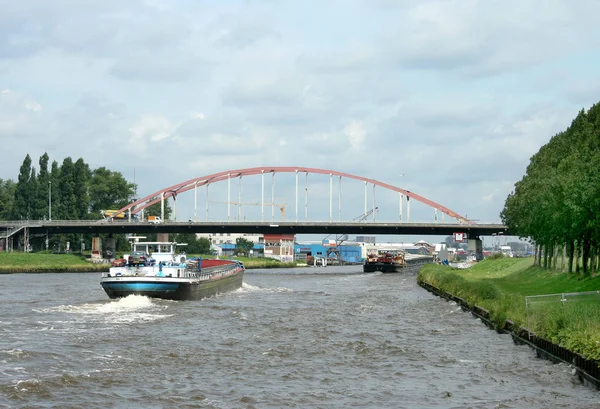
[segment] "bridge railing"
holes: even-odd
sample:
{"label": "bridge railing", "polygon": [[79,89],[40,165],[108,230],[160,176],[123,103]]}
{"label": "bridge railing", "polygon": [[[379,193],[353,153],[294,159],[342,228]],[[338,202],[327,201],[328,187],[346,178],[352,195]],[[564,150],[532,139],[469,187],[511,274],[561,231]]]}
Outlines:
{"label": "bridge railing", "polygon": [[[300,220],[272,221],[268,220],[262,221],[213,220],[203,221],[165,221],[158,224],[177,225],[200,224],[229,224],[252,225],[260,224],[279,225],[316,224],[347,225],[384,224],[427,225],[439,225],[468,226],[469,224],[454,222],[409,221],[411,222],[386,220],[368,221],[364,221],[312,220]],[[34,220],[4,221],[0,220],[0,228],[40,227],[47,226],[60,226],[71,225],[75,226],[101,224],[126,224],[143,225],[154,224],[153,222],[143,221],[114,220],[102,219],[100,220]],[[484,225],[489,223],[478,223]]]}

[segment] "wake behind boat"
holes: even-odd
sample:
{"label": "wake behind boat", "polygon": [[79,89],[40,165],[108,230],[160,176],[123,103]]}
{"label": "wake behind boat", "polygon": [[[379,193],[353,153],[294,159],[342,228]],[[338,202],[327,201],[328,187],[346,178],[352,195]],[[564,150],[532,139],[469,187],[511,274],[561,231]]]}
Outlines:
{"label": "wake behind boat", "polygon": [[108,273],[103,273],[100,284],[111,299],[133,295],[141,295],[156,298],[175,300],[195,300],[210,297],[220,293],[236,290],[242,286],[243,280],[244,267],[241,262],[233,260],[210,259],[192,258],[188,259],[184,252],[177,252],[177,247],[185,245],[172,242],[132,242],[132,251],[122,259],[115,260]]}

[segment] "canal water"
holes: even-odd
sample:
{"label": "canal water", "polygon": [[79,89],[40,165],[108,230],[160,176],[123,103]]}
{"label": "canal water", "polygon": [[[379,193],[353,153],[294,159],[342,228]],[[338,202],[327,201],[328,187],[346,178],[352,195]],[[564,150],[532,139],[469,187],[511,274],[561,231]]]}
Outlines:
{"label": "canal water", "polygon": [[361,266],[247,271],[243,289],[202,301],[174,302],[135,297],[109,301],[99,284],[99,273],[63,274],[20,274],[0,276],[0,408],[423,408],[600,408],[600,393],[579,384],[568,366],[538,359],[529,347],[514,344],[510,336],[495,333],[462,309],[419,288],[414,274],[361,274]]}

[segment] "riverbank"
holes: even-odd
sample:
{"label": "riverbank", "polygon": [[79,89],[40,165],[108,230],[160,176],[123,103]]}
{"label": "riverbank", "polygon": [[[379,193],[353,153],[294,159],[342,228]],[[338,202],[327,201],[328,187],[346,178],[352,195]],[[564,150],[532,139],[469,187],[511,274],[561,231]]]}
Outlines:
{"label": "riverbank", "polygon": [[[592,277],[548,271],[533,265],[533,259],[500,258],[495,260],[487,259],[467,269],[453,269],[447,266],[429,265],[422,268],[417,278],[419,285],[441,296],[454,301],[483,319],[495,329],[507,331],[527,342],[531,341],[537,346],[546,345],[545,351],[561,350],[560,354],[571,357],[569,363],[578,360],[587,361],[586,366],[591,362],[592,372],[598,373],[600,357],[600,293],[596,293],[600,286],[600,277]],[[525,296],[541,296],[529,299],[526,306]],[[583,296],[572,293],[591,292]],[[543,296],[557,293],[558,296]]]}
{"label": "riverbank", "polygon": [[74,254],[57,254],[35,253],[12,253],[2,252],[0,255],[0,274],[21,273],[40,273],[63,272],[99,272],[108,271],[110,264],[95,264],[88,261],[82,256]]}
{"label": "riverbank", "polygon": [[[25,253],[12,253],[2,252],[0,255],[0,274],[21,273],[42,273],[65,272],[107,272],[111,265],[107,263],[101,264],[92,263],[83,256],[72,254]],[[303,266],[293,262],[284,263],[274,259],[264,258],[249,258],[241,257],[236,259],[242,261],[247,269],[297,268]]]}

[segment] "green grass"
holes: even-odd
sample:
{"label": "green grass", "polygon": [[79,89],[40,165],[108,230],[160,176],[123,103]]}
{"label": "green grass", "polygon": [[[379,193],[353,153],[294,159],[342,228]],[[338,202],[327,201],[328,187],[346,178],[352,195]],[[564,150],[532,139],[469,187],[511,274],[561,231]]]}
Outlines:
{"label": "green grass", "polygon": [[233,259],[243,262],[246,269],[253,269],[276,268],[284,268],[297,267],[297,263],[293,262],[281,262],[277,260],[269,258],[259,258],[237,257],[233,257]]}
{"label": "green grass", "polygon": [[506,258],[494,260],[485,260],[469,268],[460,271],[461,275],[468,279],[488,279],[500,288],[505,291],[517,294],[528,295],[551,294],[565,292],[575,292],[592,291],[600,288],[600,278],[571,274],[555,273],[533,265],[533,258]]}
{"label": "green grass", "polygon": [[[107,271],[109,267],[107,264],[94,264],[86,260],[85,257],[73,254],[26,253],[16,252],[12,253],[0,252],[0,274],[5,273],[34,273],[57,272]],[[268,258],[258,258],[236,257],[235,259],[242,261],[247,269],[272,268],[283,268],[298,267],[297,263],[286,263]],[[205,255],[204,258],[208,258],[213,257]]]}
{"label": "green grass", "polygon": [[561,297],[556,297],[553,302],[541,302],[530,304],[528,317],[524,296],[594,291],[600,290],[600,277],[593,277],[548,271],[533,265],[533,259],[501,258],[494,260],[485,260],[467,269],[460,270],[438,265],[429,265],[422,268],[417,279],[421,282],[426,282],[447,292],[462,298],[472,307],[476,305],[490,311],[490,318],[498,327],[502,327],[507,319],[512,321],[518,326],[527,327],[531,331],[564,347],[592,359],[600,360],[600,297],[569,297],[570,303],[566,304],[559,301]]}
{"label": "green grass", "polygon": [[16,252],[14,253],[1,252],[0,255],[0,273],[24,273],[33,272],[37,273],[48,272],[71,272],[94,271],[104,271],[108,268],[107,265],[98,265],[87,261],[79,255],[69,254],[20,253]]}

